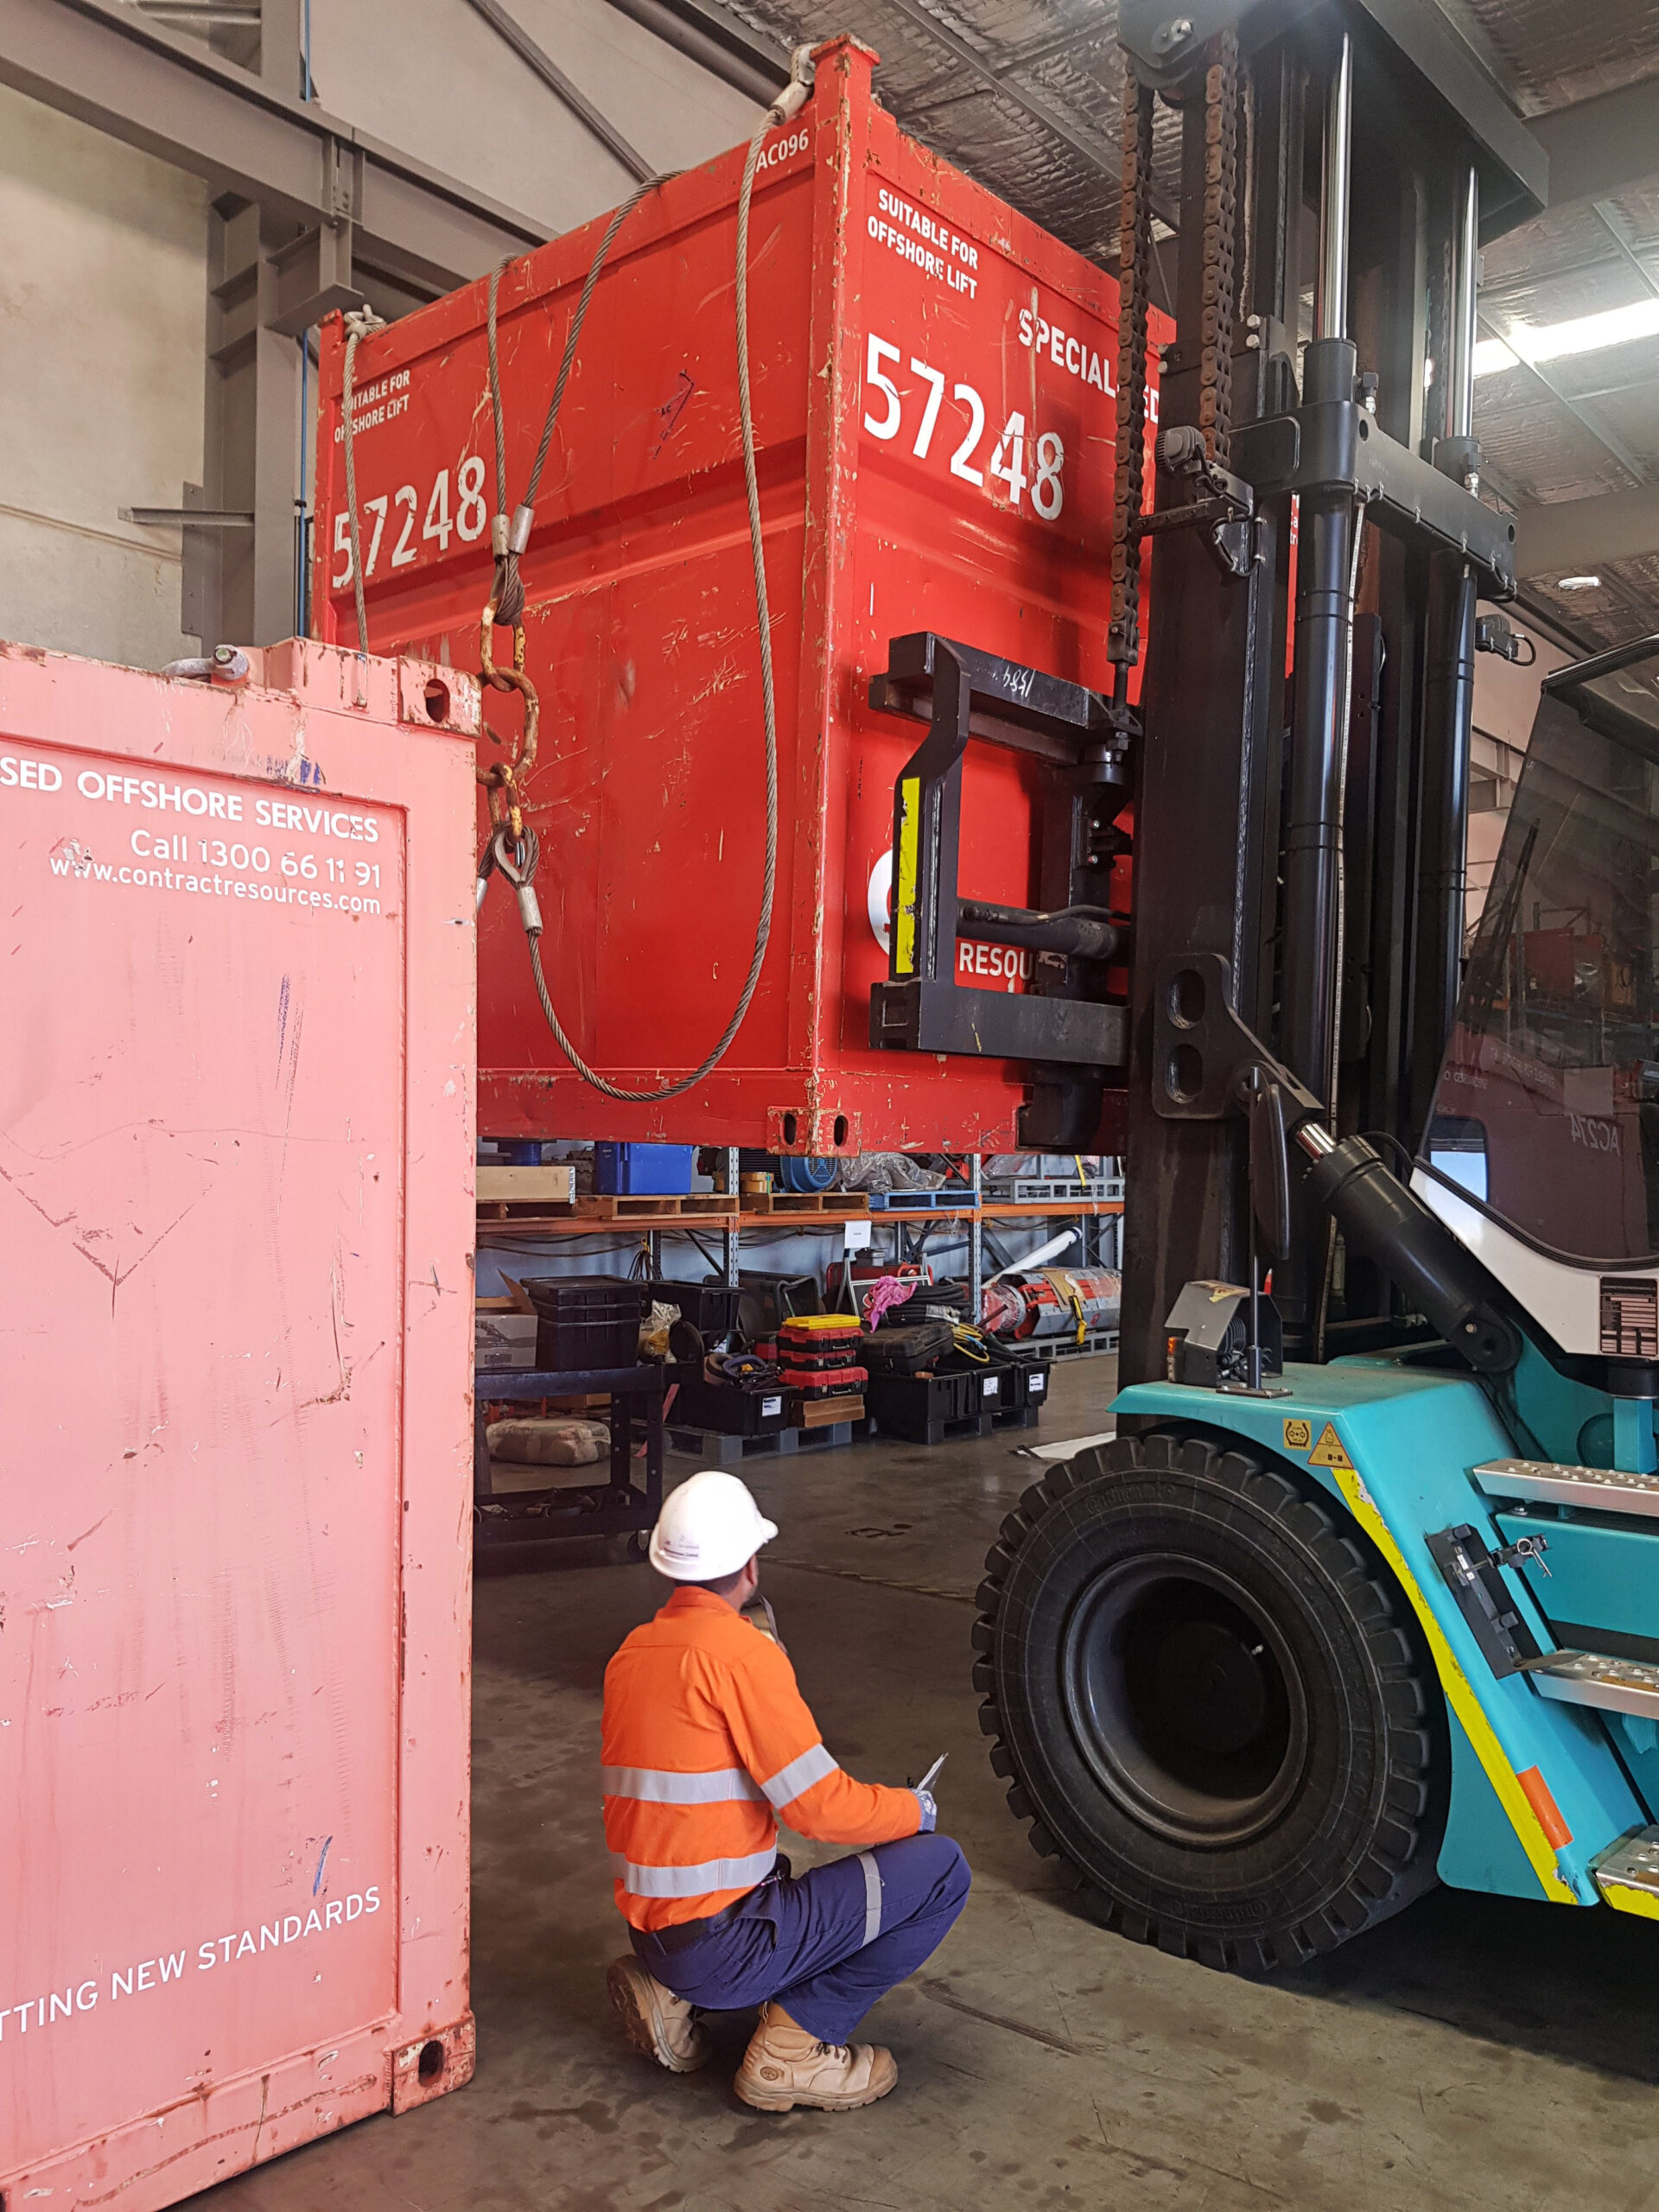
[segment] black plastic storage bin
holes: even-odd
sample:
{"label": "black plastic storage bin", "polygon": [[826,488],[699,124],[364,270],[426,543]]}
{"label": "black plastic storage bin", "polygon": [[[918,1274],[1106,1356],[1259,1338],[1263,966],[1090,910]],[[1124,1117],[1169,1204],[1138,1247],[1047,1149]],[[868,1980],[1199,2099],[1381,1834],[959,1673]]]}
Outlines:
{"label": "black plastic storage bin", "polygon": [[639,1327],[649,1306],[648,1287],[628,1278],[594,1275],[528,1279],[522,1284],[537,1315],[536,1366],[539,1370],[572,1372],[638,1366]]}
{"label": "black plastic storage bin", "polygon": [[981,1368],[963,1371],[905,1376],[871,1374],[865,1388],[866,1409],[879,1430],[914,1443],[936,1444],[948,1437],[990,1433],[993,1415],[983,1408]]}
{"label": "black plastic storage bin", "polygon": [[982,1373],[982,1400],[985,1410],[991,1414],[996,1425],[1009,1427],[1034,1426],[1046,1401],[1050,1368],[1048,1363],[1025,1359],[995,1360]]}
{"label": "black plastic storage bin", "polygon": [[781,1382],[762,1390],[750,1390],[709,1382],[692,1369],[671,1365],[667,1371],[667,1382],[680,1384],[677,1395],[667,1417],[671,1429],[714,1432],[747,1439],[777,1433],[787,1426],[786,1394]]}
{"label": "black plastic storage bin", "polygon": [[696,1284],[658,1279],[641,1279],[641,1286],[652,1303],[677,1306],[682,1317],[709,1344],[728,1334],[736,1326],[742,1291],[717,1283]]}

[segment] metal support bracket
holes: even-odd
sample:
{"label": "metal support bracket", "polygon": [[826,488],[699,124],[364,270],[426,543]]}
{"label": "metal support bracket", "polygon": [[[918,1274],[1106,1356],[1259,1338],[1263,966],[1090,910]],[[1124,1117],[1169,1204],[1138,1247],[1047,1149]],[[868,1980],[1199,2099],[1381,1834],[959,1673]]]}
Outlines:
{"label": "metal support bracket", "polygon": [[363,285],[354,274],[353,224],[343,216],[310,229],[270,256],[276,271],[276,308],[267,327],[287,336],[298,336],[332,313],[353,308],[363,302]]}
{"label": "metal support bracket", "polygon": [[1543,1656],[1540,1645],[1501,1578],[1500,1558],[1494,1555],[1471,1524],[1461,1524],[1425,1535],[1426,1543],[1494,1675],[1500,1679],[1527,1670],[1529,1663]]}
{"label": "metal support bracket", "polygon": [[1157,465],[1166,474],[1185,478],[1193,493],[1185,502],[1138,518],[1129,527],[1135,542],[1185,528],[1199,529],[1224,573],[1240,580],[1249,575],[1255,559],[1255,493],[1252,485],[1208,457],[1201,432],[1191,426],[1178,426],[1160,434],[1156,445]]}
{"label": "metal support bracket", "polygon": [[1516,528],[1513,519],[1488,507],[1446,474],[1391,438],[1356,400],[1316,402],[1291,413],[1252,423],[1234,431],[1230,454],[1233,467],[1262,497],[1288,493],[1342,493],[1363,504],[1369,518],[1390,534],[1432,550],[1452,551],[1468,560],[1479,576],[1483,596],[1512,598],[1516,589]]}

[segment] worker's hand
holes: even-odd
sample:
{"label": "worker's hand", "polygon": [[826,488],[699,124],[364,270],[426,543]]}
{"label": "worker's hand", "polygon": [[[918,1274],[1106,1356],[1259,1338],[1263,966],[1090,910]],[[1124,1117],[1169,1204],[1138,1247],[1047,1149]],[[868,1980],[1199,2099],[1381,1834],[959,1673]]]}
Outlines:
{"label": "worker's hand", "polygon": [[918,1801],[921,1814],[918,1833],[930,1834],[935,1832],[937,1821],[937,1808],[935,1800],[930,1791],[918,1788],[912,1788],[912,1792]]}

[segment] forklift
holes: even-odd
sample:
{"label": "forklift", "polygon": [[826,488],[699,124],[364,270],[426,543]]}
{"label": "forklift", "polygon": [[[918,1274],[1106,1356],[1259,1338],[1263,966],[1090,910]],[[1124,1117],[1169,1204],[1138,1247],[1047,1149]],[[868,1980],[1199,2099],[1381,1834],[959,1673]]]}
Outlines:
{"label": "forklift", "polygon": [[[1032,1065],[1022,1141],[1052,1149],[1115,1134],[1127,1158],[1123,1319],[1116,1441],[1048,1473],[1004,1522],[981,1589],[974,1682],[1010,1808],[1104,1926],[1219,1968],[1256,1973],[1332,1949],[1440,1882],[1474,1891],[1659,1916],[1659,635],[1577,664],[1548,679],[1482,918],[1466,947],[1465,852],[1475,652],[1519,652],[1497,604],[1516,592],[1513,522],[1482,499],[1471,405],[1479,248],[1546,201],[1543,155],[1437,15],[1387,0],[1127,1],[1118,466],[1108,696],[929,635],[897,639],[872,696],[931,723],[894,792],[898,898],[889,977],[873,995],[872,1040],[898,1050],[1019,1052]],[[1047,747],[1038,906],[995,916],[1002,939],[1033,948],[1033,990],[987,1044],[955,976],[957,929],[985,914],[957,891],[954,791],[969,741],[1025,742]],[[1154,152],[1176,118],[1180,222],[1155,443],[1147,440]]]}

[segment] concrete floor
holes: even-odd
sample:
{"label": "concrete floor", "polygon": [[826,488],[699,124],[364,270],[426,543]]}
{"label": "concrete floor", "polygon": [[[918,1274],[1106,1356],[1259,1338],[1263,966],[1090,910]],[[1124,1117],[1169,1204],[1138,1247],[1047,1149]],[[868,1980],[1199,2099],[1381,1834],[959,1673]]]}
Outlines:
{"label": "concrete floor", "polygon": [[[378,2119],[262,2169],[200,2201],[225,2212],[818,2212],[818,2208],[1113,2207],[1113,2212],[1295,2206],[1301,2212],[1427,2212],[1427,2207],[1631,2212],[1659,2204],[1655,2139],[1659,1929],[1638,1921],[1442,1891],[1311,1970],[1254,1985],[1129,1945],[1083,1920],[1007,1812],[985,1758],[969,1680],[971,1596],[995,1524],[1037,1471],[1002,1436],[930,1451],[878,1443],[748,1470],[765,1509],[782,1525],[765,1578],[804,1688],[833,1750],[859,1774],[896,1783],[946,1749],[941,1819],[968,1851],[976,1884],[963,1921],[932,1961],[870,2016],[902,2069],[892,2099],[861,2114],[762,2117],[736,2103],[728,2082],[749,2023],[718,2022],[721,2063],[689,2079],[663,2075],[624,2050],[604,1999],[604,1966],[623,1946],[611,1902],[594,1776],[602,1670],[617,1642],[664,1594],[647,1568],[542,1551],[480,1575],[476,1603],[474,1983],[480,2066],[473,2086],[402,2120]],[[1062,1365],[1038,1439],[1099,1430],[1112,1383],[1107,1362]]]}

